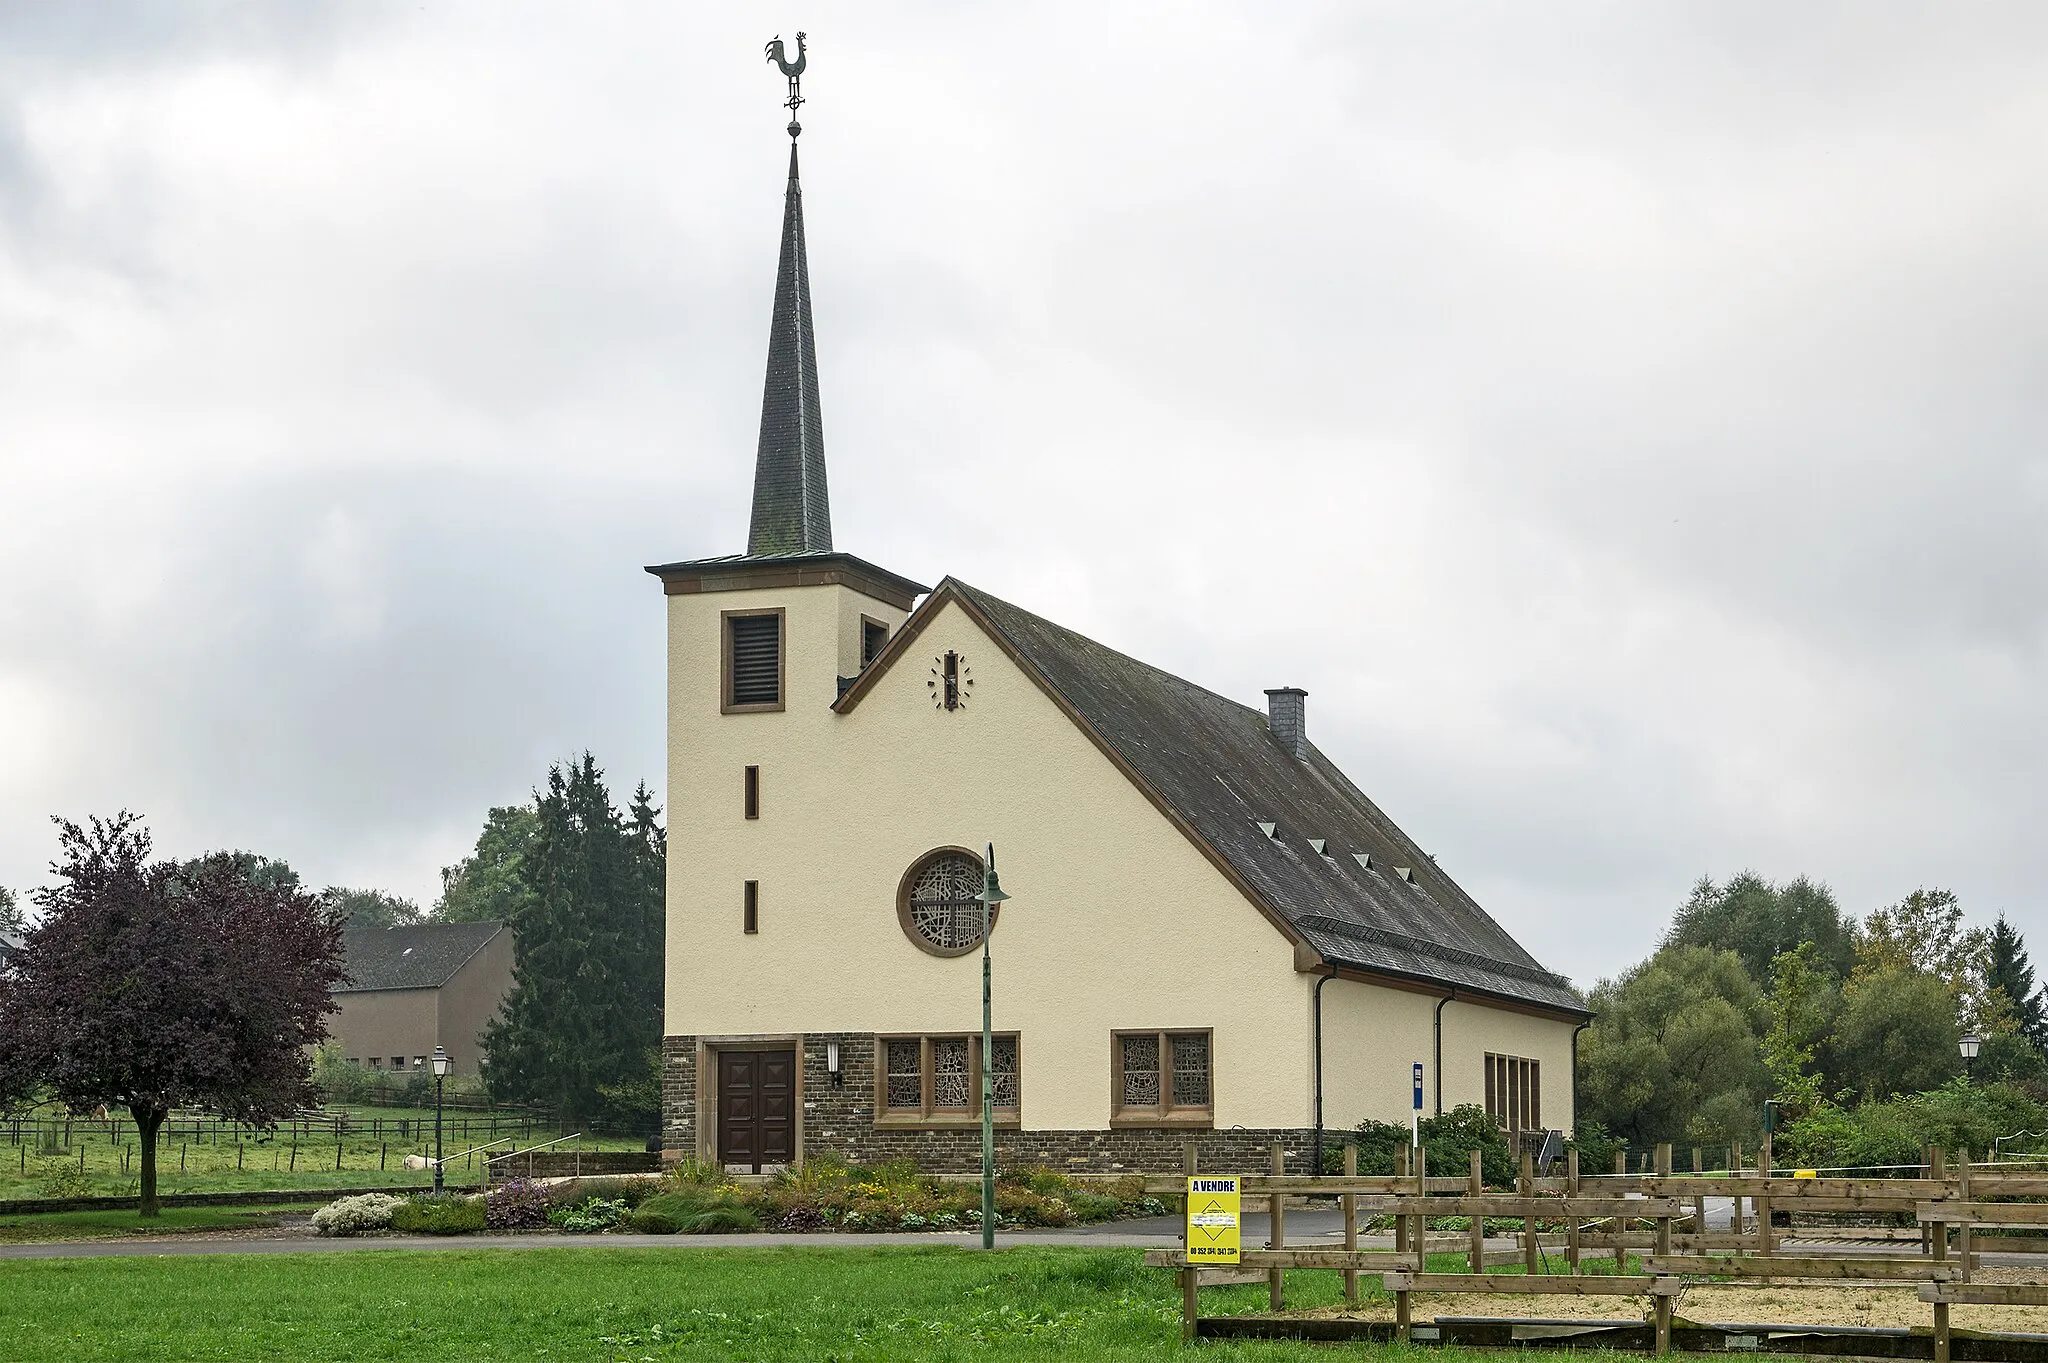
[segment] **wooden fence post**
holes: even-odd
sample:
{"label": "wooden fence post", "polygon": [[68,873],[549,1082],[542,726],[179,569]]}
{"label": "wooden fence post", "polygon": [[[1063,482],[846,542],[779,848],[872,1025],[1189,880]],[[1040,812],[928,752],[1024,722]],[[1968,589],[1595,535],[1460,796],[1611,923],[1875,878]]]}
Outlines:
{"label": "wooden fence post", "polygon": [[[1346,1192],[1339,1197],[1344,1226],[1343,1244],[1346,1252],[1355,1252],[1358,1247],[1356,1198],[1355,1192]],[[1346,1302],[1355,1309],[1358,1303],[1358,1270],[1354,1267],[1345,1269],[1343,1275]],[[1348,1143],[1344,1150],[1343,1174],[1347,1182],[1357,1178],[1357,1145]]]}
{"label": "wooden fence post", "polygon": [[[1669,1353],[1673,1302],[1669,1294],[1659,1293],[1653,1299],[1655,1331],[1655,1352],[1661,1356]],[[1671,1255],[1672,1218],[1667,1213],[1656,1218],[1655,1252],[1660,1258]],[[1668,1143],[1660,1143],[1656,1149],[1656,1172],[1660,1180],[1668,1180],[1672,1173],[1672,1146]],[[1660,1186],[1656,1192],[1661,1198],[1665,1190]]]}
{"label": "wooden fence post", "polygon": [[[1277,1250],[1284,1248],[1285,1230],[1284,1194],[1277,1190],[1269,1195],[1269,1248]],[[1283,1309],[1284,1289],[1284,1268],[1276,1267],[1269,1270],[1269,1301],[1271,1310],[1278,1312]],[[1270,1174],[1276,1178],[1284,1176],[1284,1151],[1282,1142],[1273,1142],[1270,1153]]]}
{"label": "wooden fence post", "polygon": [[1756,1199],[1755,1208],[1757,1223],[1757,1252],[1766,1255],[1773,1253],[1773,1240],[1771,1222],[1771,1200],[1768,1194],[1773,1162],[1771,1133],[1764,1134],[1758,1158],[1758,1170],[1765,1192]]}
{"label": "wooden fence post", "polygon": [[[1972,1223],[1966,1220],[1961,1224],[1958,1232],[1961,1267],[1961,1281],[1971,1281],[1974,1255],[1974,1240]],[[1967,1202],[1971,1196],[1971,1179],[1970,1156],[1968,1147],[1958,1149],[1958,1199]]]}
{"label": "wooden fence post", "polygon": [[[1739,1195],[1733,1199],[1731,1233],[1739,1238],[1744,1233],[1744,1198]],[[1729,1171],[1732,1178],[1739,1179],[1743,1176],[1743,1167],[1742,1148],[1739,1142],[1731,1142]]]}
{"label": "wooden fence post", "polygon": [[[1195,1337],[1198,1301],[1198,1269],[1191,1262],[1181,1269],[1182,1306],[1182,1337],[1184,1343],[1192,1341]],[[1183,1144],[1183,1172],[1186,1177],[1193,1177],[1198,1171],[1198,1156],[1196,1143],[1190,1141]],[[1183,1254],[1188,1250],[1186,1191],[1187,1185],[1183,1182],[1183,1212],[1180,1235]]]}
{"label": "wooden fence post", "polygon": [[1627,1172],[1627,1153],[1625,1147],[1616,1152],[1614,1159],[1614,1166],[1613,1173],[1617,1176],[1625,1176]]}
{"label": "wooden fence post", "polygon": [[[1578,1216],[1574,1215],[1568,1219],[1567,1246],[1567,1260],[1570,1273],[1575,1276],[1581,1272],[1581,1224]],[[1575,1147],[1567,1152],[1566,1190],[1568,1199],[1576,1199],[1580,1193],[1580,1178],[1579,1153]]]}
{"label": "wooden fence post", "polygon": [[[1408,1252],[1409,1217],[1398,1214],[1394,1218],[1395,1252],[1399,1254]],[[1410,1147],[1402,1146],[1395,1149],[1395,1175],[1397,1179],[1406,1179],[1410,1168]]]}
{"label": "wooden fence post", "polygon": [[[1396,1315],[1396,1339],[1404,1343],[1409,1342],[1411,1331],[1411,1296],[1407,1289],[1397,1289],[1395,1293]],[[1397,1210],[1395,1218],[1395,1253],[1405,1253],[1409,1247],[1411,1218]],[[1396,1150],[1396,1178],[1404,1180],[1410,1171],[1412,1148],[1403,1145]],[[1418,1250],[1418,1263],[1422,1261]]]}
{"label": "wooden fence post", "polygon": [[[1936,1301],[1933,1308],[1934,1363],[1949,1363],[1949,1315],[1948,1302]],[[1937,1221],[1929,1225],[1933,1261],[1938,1264],[1946,1262],[1948,1255],[1947,1223]],[[1933,1178],[1946,1184],[1946,1172],[1944,1166],[1944,1152],[1937,1146],[1930,1150],[1930,1172]],[[1944,1185],[1942,1197],[1947,1198],[1947,1189]]]}
{"label": "wooden fence post", "polygon": [[[1485,1272],[1484,1243],[1484,1215],[1476,1211],[1470,1218],[1469,1243],[1470,1273],[1481,1274]],[[1477,1198],[1484,1196],[1483,1161],[1482,1152],[1475,1148],[1469,1154],[1468,1197]]]}

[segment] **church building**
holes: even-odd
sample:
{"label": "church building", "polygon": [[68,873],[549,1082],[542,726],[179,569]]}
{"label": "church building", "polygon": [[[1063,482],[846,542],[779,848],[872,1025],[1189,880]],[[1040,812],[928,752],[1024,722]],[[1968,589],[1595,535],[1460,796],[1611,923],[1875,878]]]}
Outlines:
{"label": "church building", "polygon": [[[1276,1139],[1298,1173],[1364,1117],[1406,1124],[1419,1064],[1424,1115],[1479,1103],[1509,1132],[1572,1129],[1575,1031],[1590,1017],[1579,998],[1418,848],[1314,743],[1303,690],[1279,685],[1250,706],[1141,662],[952,576],[930,587],[833,546],[797,154],[792,143],[747,552],[653,566],[667,603],[668,847],[663,1131],[666,1155],[766,1173],[827,1151],[858,1163],[905,1157],[934,1172],[979,1168],[981,1074],[994,1080],[998,1161],[1088,1172],[1176,1169],[1190,1139],[1211,1170],[1261,1170]],[[993,843],[1007,894],[993,922],[995,1037],[986,1054],[981,1041],[982,849]]]}

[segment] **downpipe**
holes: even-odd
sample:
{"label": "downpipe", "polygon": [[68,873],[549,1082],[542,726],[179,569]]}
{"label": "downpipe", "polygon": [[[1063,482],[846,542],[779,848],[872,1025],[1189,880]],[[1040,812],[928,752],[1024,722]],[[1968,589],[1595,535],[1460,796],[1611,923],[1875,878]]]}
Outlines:
{"label": "downpipe", "polygon": [[1443,1115],[1442,1090],[1442,1026],[1441,1019],[1444,1006],[1457,998],[1456,989],[1452,991],[1439,1001],[1434,1011],[1434,1105],[1436,1117]]}
{"label": "downpipe", "polygon": [[1334,976],[1326,974],[1319,977],[1313,995],[1314,1065],[1314,1110],[1313,1175],[1321,1178],[1323,1171],[1324,1128],[1322,990]]}

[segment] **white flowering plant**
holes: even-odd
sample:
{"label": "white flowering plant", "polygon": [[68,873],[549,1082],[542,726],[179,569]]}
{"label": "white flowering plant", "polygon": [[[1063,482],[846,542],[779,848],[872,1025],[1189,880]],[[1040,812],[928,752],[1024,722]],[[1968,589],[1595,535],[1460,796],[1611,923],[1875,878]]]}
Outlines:
{"label": "white flowering plant", "polygon": [[341,1198],[314,1213],[310,1221],[314,1231],[323,1236],[353,1236],[389,1228],[395,1211],[406,1199],[393,1195],[374,1193]]}

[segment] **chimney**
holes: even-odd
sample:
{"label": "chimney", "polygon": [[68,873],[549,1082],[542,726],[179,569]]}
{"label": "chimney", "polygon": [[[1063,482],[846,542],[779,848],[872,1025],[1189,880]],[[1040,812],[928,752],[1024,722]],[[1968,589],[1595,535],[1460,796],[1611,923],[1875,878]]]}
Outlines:
{"label": "chimney", "polygon": [[1267,690],[1269,729],[1274,739],[1297,758],[1305,759],[1310,751],[1305,724],[1305,691],[1299,688],[1285,687]]}

